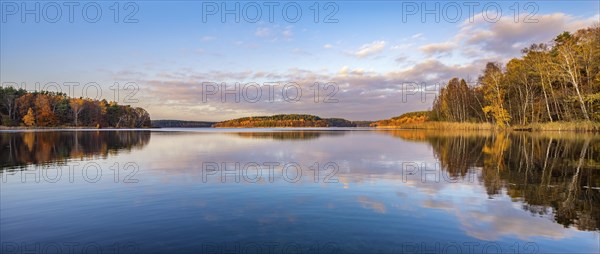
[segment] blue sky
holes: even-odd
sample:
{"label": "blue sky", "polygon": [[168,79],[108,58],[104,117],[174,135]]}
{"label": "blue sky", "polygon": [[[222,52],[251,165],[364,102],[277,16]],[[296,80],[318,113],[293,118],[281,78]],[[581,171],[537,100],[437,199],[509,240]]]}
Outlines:
{"label": "blue sky", "polygon": [[[596,1],[482,1],[471,10],[464,2],[432,1],[423,2],[379,1],[305,1],[288,4],[288,16],[282,16],[284,1],[274,7],[273,23],[267,16],[269,9],[264,2],[234,2],[155,1],[119,2],[119,13],[115,22],[114,1],[100,2],[90,8],[87,1],[74,7],[73,23],[69,22],[68,9],[62,2],[8,2],[3,1],[0,28],[0,79],[4,85],[24,82],[31,91],[37,81],[42,85],[56,82],[66,92],[65,82],[78,82],[82,84],[70,95],[78,97],[84,94],[82,87],[91,82],[97,83],[102,93],[99,97],[146,108],[154,119],[221,120],[244,116],[283,113],[306,113],[329,117],[337,116],[355,120],[373,120],[391,117],[408,111],[428,109],[434,97],[409,96],[406,101],[401,98],[409,93],[400,85],[406,82],[424,83],[431,86],[455,76],[474,79],[487,61],[504,62],[519,55],[519,50],[533,42],[546,42],[562,31],[573,31],[599,22],[600,3]],[[241,82],[239,93],[243,95],[242,87],[249,82],[259,83],[266,94],[265,84],[276,82],[297,84],[303,95],[298,101],[289,102],[281,99],[283,90],[275,89],[275,100],[268,100],[265,93],[258,102],[248,102],[244,96],[238,104],[232,95],[223,103],[219,94],[208,96],[208,101],[202,101],[203,82],[226,82],[226,87],[234,89],[234,82]],[[331,103],[314,102],[314,82],[336,86]],[[235,22],[233,14],[226,16],[227,21],[221,22],[222,4],[231,9],[240,4],[240,23]],[[35,14],[27,14],[25,22],[21,21],[23,5],[32,10],[39,3],[40,23],[35,22]],[[92,24],[81,15],[86,3],[90,20],[96,16],[93,7],[99,7],[103,14]],[[121,90],[128,81],[137,84],[138,91]],[[294,7],[299,7],[303,14],[293,23]],[[128,17],[138,23],[123,23],[127,15],[137,9],[134,16]],[[263,14],[257,22],[253,22],[257,5]],[[114,95],[115,81],[121,86],[119,98]],[[54,18],[57,5],[62,10],[55,23],[50,23]],[[214,15],[209,15],[209,6],[219,6]],[[433,11],[422,20],[423,7]],[[314,21],[316,2],[319,7],[318,23]],[[329,20],[336,23],[323,22],[328,14],[337,9]],[[125,100],[123,95],[132,95],[133,100]],[[461,15],[457,15],[455,6],[459,8]],[[499,6],[501,15],[494,11]],[[514,15],[518,5],[519,15]]]}

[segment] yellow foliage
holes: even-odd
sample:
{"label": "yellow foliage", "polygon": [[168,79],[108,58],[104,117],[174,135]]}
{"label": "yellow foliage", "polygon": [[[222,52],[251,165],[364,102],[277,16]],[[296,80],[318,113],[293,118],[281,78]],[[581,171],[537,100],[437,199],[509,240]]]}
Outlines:
{"label": "yellow foliage", "polygon": [[26,126],[34,126],[35,124],[35,116],[32,108],[29,108],[26,115],[22,119]]}

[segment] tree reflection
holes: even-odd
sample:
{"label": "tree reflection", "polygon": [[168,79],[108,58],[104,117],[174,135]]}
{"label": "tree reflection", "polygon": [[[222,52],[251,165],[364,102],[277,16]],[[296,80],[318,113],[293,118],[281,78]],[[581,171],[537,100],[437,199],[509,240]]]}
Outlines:
{"label": "tree reflection", "polygon": [[574,226],[581,230],[600,230],[600,159],[600,136],[587,133],[511,133],[502,132],[485,134],[477,132],[471,133],[467,132],[455,133],[450,132],[440,133],[425,131],[400,130],[387,132],[391,135],[412,141],[429,142],[443,169],[453,176],[464,176],[469,170],[482,169],[481,179],[490,198],[505,191],[512,199],[524,201],[523,209],[535,215],[545,215],[566,227]]}
{"label": "tree reflection", "polygon": [[243,132],[231,133],[244,138],[261,139],[265,139],[286,141],[291,140],[291,141],[298,140],[307,140],[316,139],[322,136],[340,136],[346,133],[343,131],[279,131],[275,132]]}
{"label": "tree reflection", "polygon": [[3,170],[13,168],[19,168],[31,164],[41,164],[58,162],[62,162],[72,158],[83,158],[95,156],[106,157],[111,154],[115,154],[123,150],[129,150],[145,146],[150,140],[150,132],[141,131],[52,131],[50,132],[6,132],[0,133],[0,165]]}

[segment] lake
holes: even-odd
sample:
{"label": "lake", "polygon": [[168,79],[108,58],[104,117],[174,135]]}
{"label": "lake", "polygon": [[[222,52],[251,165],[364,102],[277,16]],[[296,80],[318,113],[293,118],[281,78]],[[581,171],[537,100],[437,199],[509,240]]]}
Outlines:
{"label": "lake", "polygon": [[340,129],[201,129],[6,131],[0,133],[1,156],[0,233],[2,253],[71,253],[186,253],[586,253],[599,253],[600,247],[600,135],[584,133],[506,133],[361,129],[357,128]]}

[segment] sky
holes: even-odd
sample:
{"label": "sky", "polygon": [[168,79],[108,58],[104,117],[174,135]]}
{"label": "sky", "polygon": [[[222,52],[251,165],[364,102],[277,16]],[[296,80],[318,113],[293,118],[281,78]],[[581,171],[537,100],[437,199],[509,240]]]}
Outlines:
{"label": "sky", "polygon": [[512,58],[521,56],[520,50],[532,43],[547,43],[563,31],[573,31],[600,23],[600,1],[499,1],[298,1],[294,2],[214,1],[104,1],[86,2],[0,1],[0,80],[3,86],[16,86],[31,90],[62,91],[70,96],[104,99],[147,109],[153,119],[170,119],[216,121],[248,116],[293,113],[345,118],[351,120],[379,120],[399,115],[406,112],[429,109],[437,91],[453,76],[475,81],[487,61],[505,63]]}

